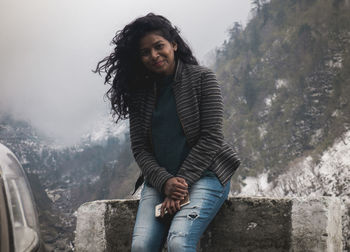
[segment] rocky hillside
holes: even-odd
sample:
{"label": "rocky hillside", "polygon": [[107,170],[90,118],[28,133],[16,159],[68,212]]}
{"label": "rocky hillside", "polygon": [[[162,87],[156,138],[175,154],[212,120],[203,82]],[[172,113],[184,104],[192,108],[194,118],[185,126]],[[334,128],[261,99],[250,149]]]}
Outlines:
{"label": "rocky hillside", "polygon": [[28,176],[38,208],[40,224],[43,238],[49,251],[70,251],[75,225],[74,211],[85,202],[99,199],[122,198],[131,192],[138,173],[137,167],[132,162],[128,135],[124,136],[124,131],[115,133],[113,128],[103,131],[101,127],[98,132],[94,132],[84,137],[81,144],[67,148],[57,147],[46,137],[41,135],[26,122],[15,120],[10,115],[0,115],[0,142],[10,148],[19,159]]}
{"label": "rocky hillside", "polygon": [[222,84],[226,107],[225,122],[225,135],[237,149],[242,159],[242,165],[234,178],[233,193],[244,195],[277,195],[281,196],[314,195],[327,195],[342,196],[345,203],[344,214],[344,249],[349,251],[348,210],[347,206],[349,201],[348,176],[350,169],[350,160],[342,157],[348,154],[350,149],[346,148],[350,127],[350,43],[350,0],[274,0],[268,1],[258,0],[253,2],[255,15],[243,30],[241,24],[235,23],[230,30],[230,37],[217,52],[217,58],[214,67]]}
{"label": "rocky hillside", "polygon": [[350,5],[349,1],[327,0],[298,1],[294,0],[275,0],[259,5],[255,16],[244,30],[237,22],[230,30],[230,37],[217,52],[217,59],[215,67],[222,85],[226,107],[225,133],[238,150],[243,162],[240,172],[242,178],[268,171],[270,180],[285,172],[289,162],[307,152],[312,152],[315,157],[331,146],[335,139],[345,132],[349,127],[350,119],[350,88],[349,83],[350,51]]}

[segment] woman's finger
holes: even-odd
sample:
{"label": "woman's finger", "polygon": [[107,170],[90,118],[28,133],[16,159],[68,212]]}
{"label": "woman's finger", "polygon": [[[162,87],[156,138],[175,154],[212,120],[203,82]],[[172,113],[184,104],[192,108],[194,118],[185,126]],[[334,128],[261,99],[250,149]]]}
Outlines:
{"label": "woman's finger", "polygon": [[177,189],[172,191],[171,191],[168,196],[168,197],[172,198],[176,197],[174,198],[180,199],[187,196],[188,195],[188,191],[187,190]]}
{"label": "woman's finger", "polygon": [[178,212],[181,208],[180,205],[180,200],[176,200],[175,203],[175,205]]}
{"label": "woman's finger", "polygon": [[175,193],[176,192],[181,194],[186,195],[188,194],[188,190],[186,189],[178,188],[178,187],[172,192]]}
{"label": "woman's finger", "polygon": [[188,190],[178,189],[177,187],[177,189],[173,191],[168,195],[172,198],[177,199],[181,199],[185,197],[189,194]]}
{"label": "woman's finger", "polygon": [[173,209],[171,205],[171,200],[167,200],[167,210],[170,215],[174,214],[173,213]]}
{"label": "woman's finger", "polygon": [[187,190],[188,188],[188,186],[178,182],[177,182],[175,183],[174,184],[174,185],[176,188],[177,189]]}
{"label": "woman's finger", "polygon": [[175,193],[171,194],[171,198],[175,200],[183,200],[186,196],[186,194],[174,192]]}
{"label": "woman's finger", "polygon": [[166,204],[166,202],[164,201],[161,206],[161,217],[163,218],[165,214]]}
{"label": "woman's finger", "polygon": [[172,194],[173,192],[177,192],[184,193],[188,191],[187,188],[180,184],[176,184],[172,185],[169,189],[169,193]]}
{"label": "woman's finger", "polygon": [[185,179],[180,177],[176,177],[176,180],[185,186],[188,187],[188,184],[187,184]]}
{"label": "woman's finger", "polygon": [[171,204],[172,214],[175,214],[177,211],[176,201],[175,200],[171,200]]}

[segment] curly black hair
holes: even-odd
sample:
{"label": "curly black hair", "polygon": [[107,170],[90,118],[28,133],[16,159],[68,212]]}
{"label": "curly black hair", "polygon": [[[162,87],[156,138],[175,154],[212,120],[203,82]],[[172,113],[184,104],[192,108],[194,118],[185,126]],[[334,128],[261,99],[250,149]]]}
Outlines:
{"label": "curly black hair", "polygon": [[114,48],[113,52],[98,63],[94,73],[106,73],[104,84],[112,85],[105,95],[110,101],[113,116],[117,117],[116,122],[128,118],[130,106],[132,106],[131,101],[131,97],[136,90],[140,88],[147,88],[152,81],[152,76],[142,64],[139,52],[139,42],[146,34],[154,32],[163,37],[170,42],[175,42],[177,45],[177,50],[175,53],[175,60],[179,59],[185,63],[199,65],[191,50],[184,40],[180,37],[178,28],[172,25],[169,20],[162,16],[150,13],[145,16],[136,19],[127,25],[121,30],[117,32],[111,43]]}

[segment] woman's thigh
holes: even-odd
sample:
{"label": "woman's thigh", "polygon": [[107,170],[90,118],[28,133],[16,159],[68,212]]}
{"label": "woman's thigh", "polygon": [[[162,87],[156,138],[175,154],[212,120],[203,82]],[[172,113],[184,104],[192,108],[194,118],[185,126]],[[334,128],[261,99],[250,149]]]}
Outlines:
{"label": "woman's thigh", "polygon": [[168,250],[169,252],[176,251],[176,252],[183,251],[196,251],[197,244],[201,236],[228,196],[230,186],[229,184],[222,186],[217,177],[208,177],[210,176],[202,178],[191,187],[190,194],[190,204],[182,207],[180,211],[175,214],[170,227],[167,240]]}
{"label": "woman's thigh", "polygon": [[145,252],[148,251],[154,252],[160,250],[163,245],[165,236],[169,226],[169,224],[155,217],[155,206],[158,204],[163,202],[164,198],[155,188],[145,185],[141,193],[141,198],[139,204],[133,233],[132,242],[132,252],[141,251]]}

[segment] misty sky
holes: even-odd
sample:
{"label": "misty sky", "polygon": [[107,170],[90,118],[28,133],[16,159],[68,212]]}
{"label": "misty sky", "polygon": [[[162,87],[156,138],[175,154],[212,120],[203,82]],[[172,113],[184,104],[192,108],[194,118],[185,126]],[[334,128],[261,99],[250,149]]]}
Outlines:
{"label": "misty sky", "polygon": [[5,110],[16,116],[29,121],[37,128],[67,144],[74,143],[82,134],[108,115],[109,104],[102,99],[107,87],[103,85],[103,79],[91,71],[99,60],[106,56],[111,50],[109,44],[116,31],[121,29],[128,23],[134,19],[150,12],[163,15],[179,28],[183,37],[190,45],[198,59],[203,62],[207,53],[222,44],[227,37],[227,30],[236,20],[244,25],[248,19],[251,1],[245,0],[179,0],[175,1],[157,0],[35,0],[28,1],[21,0],[0,0],[0,111]]}

